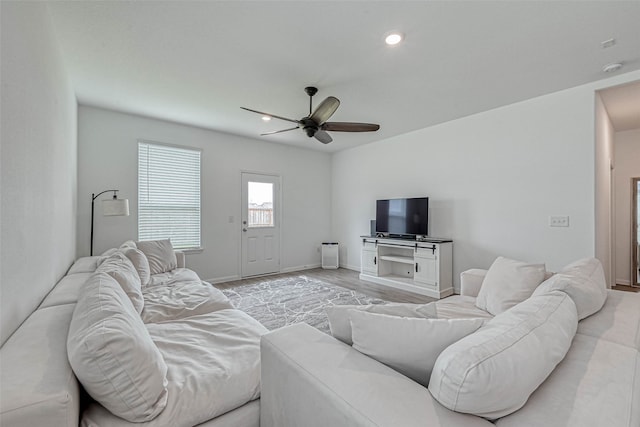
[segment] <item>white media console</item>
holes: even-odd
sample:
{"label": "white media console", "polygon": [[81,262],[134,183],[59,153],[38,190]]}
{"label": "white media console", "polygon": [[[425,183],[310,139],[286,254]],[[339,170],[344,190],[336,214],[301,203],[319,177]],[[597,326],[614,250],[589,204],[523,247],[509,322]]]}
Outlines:
{"label": "white media console", "polygon": [[362,242],[360,279],[405,290],[439,299],[453,294],[452,240],[446,239],[429,239],[411,240],[382,237],[362,236]]}

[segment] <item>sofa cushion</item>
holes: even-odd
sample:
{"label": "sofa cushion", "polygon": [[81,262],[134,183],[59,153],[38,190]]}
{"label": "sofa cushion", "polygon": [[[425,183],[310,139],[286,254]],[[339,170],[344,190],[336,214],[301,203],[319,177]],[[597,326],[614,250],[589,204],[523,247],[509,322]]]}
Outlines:
{"label": "sofa cushion", "polygon": [[446,298],[431,303],[435,306],[436,316],[434,317],[440,319],[480,318],[489,319],[494,317],[492,314],[479,308],[475,304],[476,298],[470,296],[460,295],[453,295]]}
{"label": "sofa cushion", "polygon": [[636,427],[640,424],[640,354],[634,349],[595,338],[577,334],[565,358],[531,396],[524,407],[512,414],[496,421],[497,427],[599,427],[603,426]]}
{"label": "sofa cushion", "polygon": [[70,275],[80,273],[91,273],[95,271],[98,265],[98,261],[99,257],[97,256],[92,256],[88,257],[82,257],[77,259],[71,266],[67,272],[67,275]]}
{"label": "sofa cushion", "polygon": [[67,275],[62,278],[45,298],[39,308],[75,303],[77,300],[81,288],[92,274],[93,273],[77,273],[75,274]]}
{"label": "sofa cushion", "polygon": [[485,319],[434,319],[401,317],[372,313],[360,310],[349,310],[351,320],[353,347],[357,350],[383,363],[424,386],[428,385],[432,370],[437,358],[442,351],[450,345],[469,334],[474,332],[484,324]]}
{"label": "sofa cushion", "polygon": [[76,427],[78,423],[80,403],[80,387],[71,369],[66,350],[66,340],[75,304],[68,304],[39,309],[32,313],[4,344],[0,349],[0,384],[1,388],[0,409],[0,426],[47,426]]}
{"label": "sofa cushion", "polygon": [[141,290],[141,283],[140,278],[134,266],[122,252],[118,251],[110,256],[100,264],[96,271],[106,273],[116,280],[130,299],[137,312],[141,313],[144,305],[144,301]]}
{"label": "sofa cushion", "polygon": [[577,328],[577,315],[575,304],[566,294],[555,291],[548,294],[532,297],[492,319],[476,333],[469,335],[445,349],[437,359],[429,384],[430,393],[444,406],[455,411],[473,414],[490,419],[498,418],[514,412],[523,406],[531,394],[547,377],[567,353]]}
{"label": "sofa cushion", "polygon": [[613,290],[607,290],[608,296],[602,308],[597,313],[579,322],[578,327],[577,334],[587,335],[595,338],[620,344],[640,351],[640,293],[635,293]]}
{"label": "sofa cushion", "polygon": [[[267,332],[266,328],[245,313],[233,308],[212,313],[168,322],[147,325],[150,334],[163,356],[168,366],[168,399],[166,407],[157,417],[144,426],[161,426],[184,427],[197,425],[241,406],[259,397],[260,393],[260,356],[259,345],[261,335]],[[83,425],[128,425],[96,403],[92,404],[83,415]]]}
{"label": "sofa cushion", "polygon": [[152,275],[149,282],[148,287],[163,286],[171,286],[179,283],[183,283],[188,281],[193,282],[200,282],[200,278],[194,271],[187,268],[177,268],[168,272],[156,274]]}
{"label": "sofa cushion", "polygon": [[228,298],[219,290],[208,283],[199,281],[192,281],[179,282],[169,286],[154,286],[144,288],[142,292],[145,300],[145,305],[141,317],[144,323],[154,323],[190,317],[197,315],[209,313],[225,309],[234,308]]}
{"label": "sofa cushion", "polygon": [[354,309],[374,313],[385,314],[394,316],[424,318],[436,318],[435,307],[431,304],[416,304],[390,303],[388,304],[356,305],[339,305],[327,307],[326,311],[328,318],[331,333],[333,337],[349,345],[352,345],[352,332],[350,314],[350,310]]}
{"label": "sofa cushion", "polygon": [[130,260],[137,272],[142,286],[147,286],[150,281],[150,276],[151,276],[149,263],[146,257],[143,252],[138,249],[134,248],[126,248],[123,252],[126,257]]}
{"label": "sofa cushion", "polygon": [[573,300],[576,305],[579,321],[595,313],[601,309],[607,297],[607,288],[603,269],[600,261],[594,258],[585,258],[577,261],[567,266],[559,273],[554,275],[541,284],[534,292],[534,295],[546,293],[553,290],[557,290],[568,294]]}
{"label": "sofa cushion", "polygon": [[76,375],[88,393],[117,416],[132,422],[140,422],[152,420],[163,410],[167,402],[167,366],[128,297],[117,282],[106,273],[94,273],[81,290],[71,323],[67,343],[67,348],[71,365]]}
{"label": "sofa cushion", "polygon": [[136,242],[136,247],[144,253],[148,261],[151,275],[167,272],[177,268],[177,260],[171,243],[169,239],[162,240],[140,241]]}
{"label": "sofa cushion", "polygon": [[543,281],[545,273],[545,268],[544,264],[530,264],[502,257],[498,257],[491,266],[487,273],[477,297],[476,302],[477,307],[490,313],[496,315],[501,313],[530,297],[537,286]]}

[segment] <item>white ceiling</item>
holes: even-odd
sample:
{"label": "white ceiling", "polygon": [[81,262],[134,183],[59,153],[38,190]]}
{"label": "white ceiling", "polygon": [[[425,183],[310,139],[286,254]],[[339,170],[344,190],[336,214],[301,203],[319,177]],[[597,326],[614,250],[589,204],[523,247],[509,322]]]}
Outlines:
{"label": "white ceiling", "polygon": [[[335,151],[382,139],[548,93],[611,76],[601,70],[606,63],[623,62],[621,73],[640,69],[640,2],[587,1],[441,1],[237,1],[163,2],[60,1],[48,3],[65,60],[80,103],[108,108],[280,143],[321,150]],[[305,136],[301,130],[260,138],[259,133],[291,127],[289,122],[274,120],[265,124],[258,115],[239,109],[243,106],[295,119],[308,115],[308,99],[302,88],[312,84],[319,88],[314,105],[331,94],[343,102],[331,120],[380,123],[381,129],[374,133],[331,133],[335,141],[327,146]],[[383,44],[383,35],[395,29],[405,33],[405,42],[393,48]],[[599,43],[615,37],[616,45],[605,50]]]}

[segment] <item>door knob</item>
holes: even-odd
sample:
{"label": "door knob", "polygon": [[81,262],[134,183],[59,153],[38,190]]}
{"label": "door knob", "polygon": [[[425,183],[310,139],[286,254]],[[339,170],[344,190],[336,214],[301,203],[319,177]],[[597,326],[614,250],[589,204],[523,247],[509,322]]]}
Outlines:
{"label": "door knob", "polygon": [[243,228],[242,230],[243,232],[247,232],[247,228]]}

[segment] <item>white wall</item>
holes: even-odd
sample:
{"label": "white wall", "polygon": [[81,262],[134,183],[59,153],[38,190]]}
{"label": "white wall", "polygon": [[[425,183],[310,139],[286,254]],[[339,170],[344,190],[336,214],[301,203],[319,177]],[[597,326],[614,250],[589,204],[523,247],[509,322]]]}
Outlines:
{"label": "white wall", "polygon": [[[87,255],[89,251],[91,194],[108,189],[120,189],[119,197],[129,199],[131,215],[127,217],[104,217],[96,207],[94,239],[94,254],[98,254],[129,239],[137,239],[137,140],[142,139],[178,145],[202,148],[202,253],[188,255],[187,264],[203,278],[214,281],[239,278],[240,272],[240,247],[241,171],[248,171],[278,174],[282,177],[282,207],[281,272],[320,265],[320,254],[317,250],[322,241],[330,238],[330,155],[316,151],[271,143],[254,139],[239,137],[203,129],[85,106],[79,106],[79,165],[77,249],[79,255]],[[234,223],[229,223],[229,215],[234,217]]]}
{"label": "white wall", "polygon": [[631,285],[632,232],[631,213],[632,215],[631,205],[632,195],[631,178],[640,178],[640,128],[628,131],[616,132],[614,137],[615,161],[614,175],[615,179],[615,264],[615,278],[617,284]]}
{"label": "white wall", "polygon": [[3,2],[1,4],[1,170],[1,266],[0,281],[1,319],[0,343],[4,343],[10,335],[36,307],[65,272],[75,257],[77,151],[76,136],[77,103],[61,59],[46,4],[39,2]]}
{"label": "white wall", "polygon": [[[341,263],[348,268],[360,269],[360,234],[368,234],[369,222],[375,215],[375,200],[379,198],[417,196],[430,196],[431,235],[454,238],[454,276],[457,289],[459,272],[472,267],[488,268],[497,255],[535,262],[545,262],[549,270],[556,270],[579,257],[594,256],[594,152],[594,90],[623,82],[640,79],[640,71],[547,95],[334,154],[332,197],[334,207],[332,218],[334,237],[342,243]],[[570,228],[549,228],[549,215],[570,215]]]}
{"label": "white wall", "polygon": [[600,94],[596,91],[595,98],[595,178],[594,182],[595,186],[595,255],[602,263],[608,286],[615,284],[615,275],[613,266],[615,262],[614,257],[615,253],[613,250],[615,239],[613,227],[613,190],[612,186],[613,180],[611,166],[615,163],[614,142],[614,129],[603,102]]}

